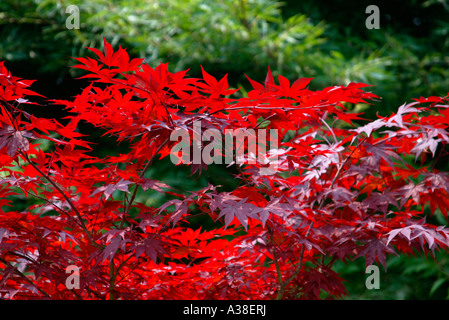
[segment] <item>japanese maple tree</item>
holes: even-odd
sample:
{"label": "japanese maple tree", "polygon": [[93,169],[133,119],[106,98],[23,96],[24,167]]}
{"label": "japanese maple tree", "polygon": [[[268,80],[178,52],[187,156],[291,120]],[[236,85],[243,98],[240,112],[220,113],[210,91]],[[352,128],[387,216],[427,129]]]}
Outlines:
{"label": "japanese maple tree", "polygon": [[[395,114],[370,121],[348,110],[350,104],[369,103],[379,97],[367,90],[370,86],[362,83],[334,86],[315,91],[309,89],[310,78],[298,79],[292,83],[280,74],[276,80],[269,69],[263,83],[247,78],[252,88],[245,97],[232,98],[237,90],[230,88],[226,76],[218,80],[204,70],[202,79],[188,77],[187,71],[171,72],[163,62],[154,68],[137,59],[130,59],[126,50],[120,47],[115,51],[105,40],[104,52],[90,47],[96,58],[77,58],[76,68],[84,69],[90,84],[71,100],[49,100],[55,107],[64,106],[70,115],[63,119],[37,117],[23,110],[22,105],[36,103],[28,99],[39,95],[30,89],[32,82],[11,75],[2,61],[0,65],[0,204],[0,297],[10,299],[314,299],[345,296],[346,291],[341,278],[331,267],[335,261],[364,257],[367,265],[378,263],[386,267],[387,254],[431,253],[449,247],[449,233],[446,228],[426,223],[425,208],[433,213],[439,210],[447,217],[449,206],[449,175],[436,169],[437,160],[447,154],[449,115],[448,97],[422,97],[399,107]],[[267,154],[254,160],[248,144],[240,145],[244,161],[236,161],[238,187],[230,191],[211,184],[199,190],[179,190],[150,176],[148,170],[157,160],[174,155],[172,151],[178,142],[169,137],[177,130],[188,130],[192,144],[208,145],[204,140],[196,141],[192,126],[200,121],[202,130],[213,128],[225,136],[228,129],[276,131],[276,148],[267,140]],[[93,152],[95,147],[78,128],[83,122],[129,146],[129,152],[99,157]],[[151,189],[168,196],[167,202],[153,208],[137,200]],[[80,268],[80,288],[66,287],[67,269],[70,264]],[[203,158],[200,163],[180,161],[172,167],[189,166],[195,176],[208,168]],[[200,214],[213,221],[213,228],[203,228],[190,223],[191,218]],[[275,172],[266,172],[267,166],[274,166]]]}

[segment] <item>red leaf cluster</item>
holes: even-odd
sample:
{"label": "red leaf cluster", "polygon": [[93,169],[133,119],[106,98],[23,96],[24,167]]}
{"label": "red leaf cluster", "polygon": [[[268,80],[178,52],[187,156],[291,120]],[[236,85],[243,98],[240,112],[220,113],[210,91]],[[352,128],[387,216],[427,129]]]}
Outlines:
{"label": "red leaf cluster", "polygon": [[[105,41],[105,52],[91,48],[96,58],[78,58],[77,68],[84,69],[93,82],[71,101],[51,100],[56,104],[65,106],[70,115],[64,125],[55,119],[36,118],[18,107],[35,93],[28,89],[32,82],[15,77],[0,62],[0,275],[0,299],[318,299],[324,295],[338,298],[346,293],[340,277],[331,268],[336,260],[348,261],[363,256],[368,264],[379,263],[386,267],[387,254],[428,252],[449,247],[449,234],[446,228],[425,223],[425,208],[448,215],[449,206],[449,175],[436,169],[437,162],[447,155],[449,117],[447,97],[422,98],[400,107],[396,114],[358,125],[363,118],[348,111],[348,104],[367,103],[379,97],[367,91],[368,84],[353,83],[312,91],[308,86],[312,79],[306,78],[292,82],[280,75],[276,82],[270,70],[262,83],[249,79],[252,89],[245,98],[230,98],[237,90],[229,87],[226,75],[218,80],[204,70],[202,79],[187,77],[187,71],[171,73],[165,63],[152,68],[139,59],[131,59],[122,47],[116,51]],[[230,192],[212,184],[200,190],[179,190],[145,175],[156,159],[169,156],[176,143],[169,138],[177,130],[189,130],[192,144],[196,143],[192,126],[195,121],[201,122],[202,131],[213,128],[225,137],[227,130],[277,130],[277,147],[271,147],[265,157],[254,160],[248,145],[240,145],[244,162],[232,161],[238,170],[239,186]],[[129,152],[100,158],[92,154],[93,146],[78,129],[80,123],[88,123],[130,146]],[[138,199],[152,190],[167,196],[168,202],[153,208]],[[68,288],[66,268],[72,264],[80,269],[80,288]],[[211,219],[213,228],[196,228],[190,220],[201,215]],[[188,160],[180,165],[190,165],[194,171],[208,170],[203,158],[200,164]],[[276,173],[264,174],[266,165],[274,165]]]}

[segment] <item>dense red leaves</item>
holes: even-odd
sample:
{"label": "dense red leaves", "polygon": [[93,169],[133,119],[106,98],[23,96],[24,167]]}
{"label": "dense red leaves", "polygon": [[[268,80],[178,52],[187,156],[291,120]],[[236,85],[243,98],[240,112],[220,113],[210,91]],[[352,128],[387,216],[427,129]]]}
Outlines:
{"label": "dense red leaves", "polygon": [[[449,247],[449,234],[447,229],[425,223],[424,209],[447,216],[449,207],[449,175],[435,169],[436,161],[447,156],[448,130],[448,97],[421,98],[399,107],[396,114],[357,126],[353,122],[362,120],[361,115],[347,111],[348,104],[365,103],[378,97],[366,90],[369,85],[353,83],[312,91],[307,87],[312,79],[304,78],[292,82],[280,75],[275,79],[269,69],[263,84],[248,78],[253,88],[245,98],[230,98],[237,90],[230,88],[226,76],[218,80],[202,69],[203,79],[188,78],[186,71],[171,73],[165,63],[153,68],[142,63],[142,59],[131,59],[121,46],[116,52],[105,40],[105,52],[90,48],[97,58],[78,58],[78,65],[93,82],[71,101],[52,100],[55,104],[64,105],[70,114],[65,125],[54,119],[36,118],[17,107],[35,93],[28,89],[32,82],[15,77],[0,62],[0,175],[0,297],[12,299],[44,298],[57,299],[316,299],[324,296],[339,297],[346,293],[342,280],[331,268],[334,261],[364,257],[367,264],[379,263],[386,267],[387,254],[425,252]],[[240,184],[235,190],[225,191],[219,186],[209,185],[200,190],[177,190],[145,174],[156,159],[168,157],[177,141],[170,140],[170,134],[182,129],[189,131],[190,141],[196,143],[193,122],[201,122],[201,133],[213,128],[224,136],[229,129],[255,130],[278,129],[278,147],[273,147],[261,158],[255,160],[248,145],[242,145],[244,163],[237,162]],[[84,121],[121,141],[129,142],[130,150],[127,154],[113,153],[103,159],[92,155],[94,144],[87,142],[78,125]],[[69,289],[66,285],[68,265],[80,267],[80,289]],[[155,191],[167,196],[165,203],[154,206],[141,200]],[[195,226],[192,218],[201,216],[213,221],[211,228]],[[190,165],[194,172],[208,169],[203,159],[197,164],[188,159],[183,165]],[[275,173],[265,170],[272,165]]]}

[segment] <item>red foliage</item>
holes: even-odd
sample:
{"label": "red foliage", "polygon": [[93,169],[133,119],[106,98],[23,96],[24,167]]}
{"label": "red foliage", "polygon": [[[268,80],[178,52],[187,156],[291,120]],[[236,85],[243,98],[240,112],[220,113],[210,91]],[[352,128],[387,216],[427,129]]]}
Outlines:
{"label": "red foliage", "polygon": [[[360,115],[348,112],[347,104],[366,103],[378,97],[366,91],[367,85],[354,83],[312,91],[307,87],[311,79],[299,79],[292,83],[280,75],[277,84],[270,70],[263,84],[249,79],[253,89],[246,97],[232,99],[226,76],[218,80],[203,70],[203,79],[188,78],[186,71],[170,73],[166,63],[153,68],[130,56],[120,47],[116,53],[105,40],[105,53],[91,49],[98,58],[79,58],[76,67],[86,70],[93,82],[71,101],[51,100],[54,104],[64,105],[70,114],[64,125],[54,119],[38,118],[22,110],[19,104],[30,103],[26,98],[37,94],[30,90],[31,81],[13,77],[0,63],[0,161],[1,167],[0,196],[0,297],[12,299],[296,299],[319,299],[323,293],[333,298],[346,294],[341,278],[331,268],[334,261],[365,257],[367,266],[377,261],[386,267],[386,254],[429,252],[449,246],[449,234],[446,228],[425,223],[424,209],[429,206],[432,213],[438,209],[447,217],[449,206],[449,175],[434,168],[436,161],[447,152],[445,147],[449,141],[448,97],[421,98],[400,107],[396,114],[357,127],[352,121],[361,122]],[[244,148],[247,162],[238,164],[240,185],[231,192],[212,185],[185,194],[145,174],[156,158],[168,157],[176,142],[169,139],[174,130],[190,128],[194,121],[201,121],[203,129],[214,128],[224,135],[227,129],[278,129],[279,149],[275,150],[276,174],[262,174],[268,160],[249,161],[248,147]],[[88,123],[116,139],[130,142],[130,152],[101,158],[91,155],[93,146],[77,128],[79,123]],[[137,195],[150,189],[169,195],[172,199],[156,209],[136,201]],[[68,289],[65,284],[69,264],[80,268],[80,288]],[[207,214],[215,223],[212,230],[190,227],[189,218]],[[183,163],[200,172],[208,167],[203,163]],[[43,140],[49,140],[50,150],[39,147]],[[422,165],[415,169],[418,158]]]}

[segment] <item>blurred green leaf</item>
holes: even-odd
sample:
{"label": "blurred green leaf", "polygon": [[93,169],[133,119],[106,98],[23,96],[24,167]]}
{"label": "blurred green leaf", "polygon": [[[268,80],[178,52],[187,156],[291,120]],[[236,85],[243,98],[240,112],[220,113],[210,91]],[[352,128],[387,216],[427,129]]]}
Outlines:
{"label": "blurred green leaf", "polygon": [[441,287],[441,285],[445,283],[448,280],[444,278],[438,278],[433,284],[430,290],[429,295],[432,296],[435,292],[437,290]]}

